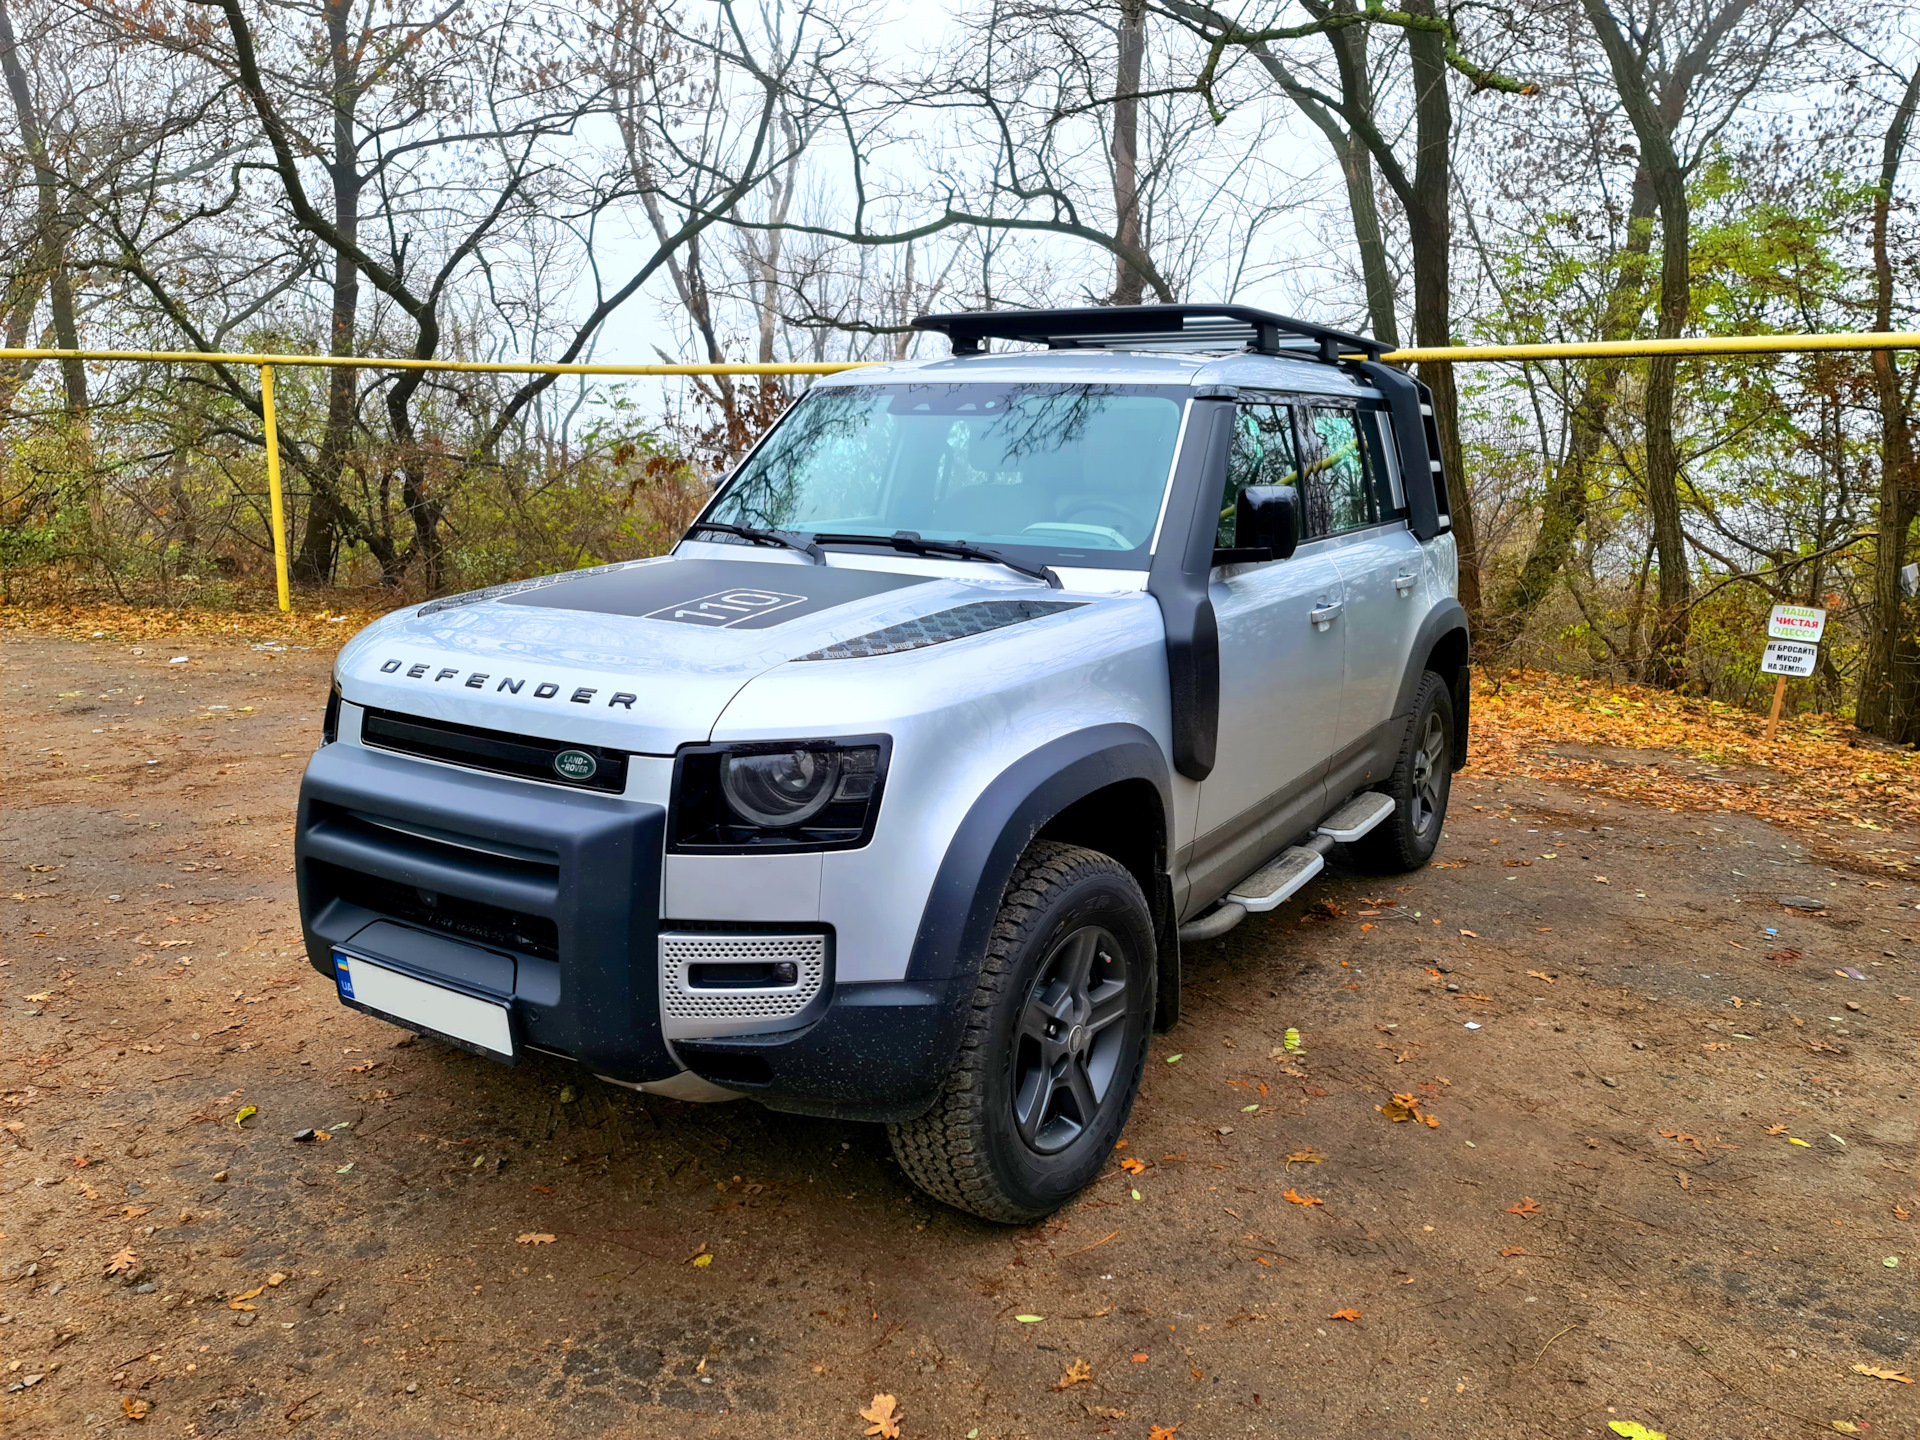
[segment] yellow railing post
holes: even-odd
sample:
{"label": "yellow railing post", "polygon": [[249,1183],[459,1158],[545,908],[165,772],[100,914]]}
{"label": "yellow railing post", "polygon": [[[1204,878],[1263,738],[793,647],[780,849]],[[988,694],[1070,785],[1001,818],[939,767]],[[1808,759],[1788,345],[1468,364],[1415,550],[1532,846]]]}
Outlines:
{"label": "yellow railing post", "polygon": [[289,575],[284,506],[273,387],[273,365],[264,364],[259,367],[261,387],[266,463],[270,495],[271,524],[279,610],[290,613]]}

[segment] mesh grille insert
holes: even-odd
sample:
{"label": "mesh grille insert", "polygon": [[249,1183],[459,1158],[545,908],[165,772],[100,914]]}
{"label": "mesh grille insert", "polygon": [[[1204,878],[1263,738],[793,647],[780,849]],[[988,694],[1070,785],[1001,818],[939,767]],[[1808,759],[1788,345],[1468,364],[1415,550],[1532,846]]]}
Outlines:
{"label": "mesh grille insert", "polygon": [[964,638],[1082,606],[1083,602],[1035,600],[997,600],[976,602],[934,613],[840,642],[798,658],[803,661],[815,661],[873,657],[912,650]]}
{"label": "mesh grille insert", "polygon": [[[801,1013],[819,992],[826,973],[826,936],[819,934],[762,934],[736,933],[673,933],[660,935],[663,1010],[668,1019],[694,1021],[762,1021],[784,1019]],[[698,968],[704,977],[726,966],[741,966],[756,974],[782,962],[794,966],[796,979],[785,985],[703,987],[690,983],[689,972]]]}

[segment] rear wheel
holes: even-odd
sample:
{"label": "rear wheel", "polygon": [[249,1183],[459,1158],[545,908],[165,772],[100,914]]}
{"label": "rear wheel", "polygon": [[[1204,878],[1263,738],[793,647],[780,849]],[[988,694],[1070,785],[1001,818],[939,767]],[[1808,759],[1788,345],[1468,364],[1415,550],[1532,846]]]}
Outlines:
{"label": "rear wheel", "polygon": [[1428,670],[1416,688],[1411,724],[1392,775],[1379,790],[1394,799],[1394,808],[1386,820],[1348,847],[1350,858],[1363,869],[1378,873],[1402,873],[1423,867],[1435,852],[1442,832],[1450,791],[1454,716],[1450,691],[1441,676]]}
{"label": "rear wheel", "polygon": [[958,1058],[932,1110],[917,1119],[888,1126],[894,1155],[910,1180],[934,1197],[988,1219],[1020,1224],[1057,1209],[1099,1174],[1128,1116],[1143,1072],[1151,1019],[1154,944],[1151,914],[1135,879],[1119,862],[1091,850],[1042,841],[1032,846],[1015,870],[989,941]]}

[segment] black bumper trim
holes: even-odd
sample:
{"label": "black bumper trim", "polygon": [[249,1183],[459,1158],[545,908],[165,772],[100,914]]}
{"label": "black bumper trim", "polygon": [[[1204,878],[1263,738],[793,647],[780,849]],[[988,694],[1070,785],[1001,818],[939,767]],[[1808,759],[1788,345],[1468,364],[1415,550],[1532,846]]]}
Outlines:
{"label": "black bumper trim", "polygon": [[[356,746],[327,745],[311,759],[302,783],[295,846],[296,874],[309,961],[332,981],[332,950],[376,917],[337,891],[341,872],[358,873],[446,898],[516,911],[552,922],[557,938],[557,987],[554,962],[501,945],[517,959],[512,1009],[517,1036],[530,1045],[567,1054],[597,1072],[628,1083],[668,1078],[680,1069],[660,1034],[657,936],[665,825],[664,808],[432,766]],[[446,846],[420,835],[363,823],[354,812],[554,856],[551,867]],[[400,923],[424,928],[411,916]]]}
{"label": "black bumper trim", "polygon": [[804,1029],[762,1035],[676,1040],[673,1046],[686,1066],[701,1077],[748,1094],[774,1110],[839,1119],[878,1122],[909,1120],[925,1112],[937,1099],[967,1017],[975,978],[969,974],[952,980],[857,983],[838,986],[823,1017]]}

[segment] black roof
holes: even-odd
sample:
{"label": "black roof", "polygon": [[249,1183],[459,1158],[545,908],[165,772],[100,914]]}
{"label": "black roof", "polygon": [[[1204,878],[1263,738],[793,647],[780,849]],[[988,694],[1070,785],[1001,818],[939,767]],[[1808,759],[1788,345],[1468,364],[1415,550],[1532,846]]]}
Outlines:
{"label": "black roof", "polygon": [[1381,341],[1245,306],[1226,304],[1177,304],[967,312],[916,317],[913,328],[947,334],[955,355],[977,354],[986,338],[1045,344],[1050,349],[1105,349],[1248,350],[1264,354],[1300,354],[1331,362],[1354,353],[1372,359],[1392,348]]}

